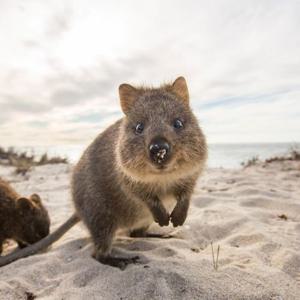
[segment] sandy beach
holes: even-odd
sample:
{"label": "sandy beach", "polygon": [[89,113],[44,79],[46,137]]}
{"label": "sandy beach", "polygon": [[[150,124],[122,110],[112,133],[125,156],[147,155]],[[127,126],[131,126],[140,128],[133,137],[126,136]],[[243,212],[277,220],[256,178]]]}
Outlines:
{"label": "sandy beach", "polygon": [[[237,169],[207,169],[198,183],[186,223],[180,228],[152,226],[151,231],[167,233],[172,237],[163,239],[118,237],[114,244],[114,252],[132,256],[138,255],[141,263],[128,266],[124,271],[99,263],[91,258],[92,245],[87,232],[82,224],[76,226],[46,252],[16,262],[0,269],[0,299],[106,299],[277,299],[300,299],[300,162],[284,161]],[[65,221],[71,214],[73,210],[70,198],[69,184],[72,166],[67,164],[38,166],[24,176],[14,175],[12,167],[0,166],[0,176],[8,180],[20,194],[28,195],[35,192],[40,194],[50,214],[52,222],[52,231]],[[218,263],[214,268],[211,241],[216,255],[218,246],[220,246]],[[15,247],[14,242],[5,243],[5,255]]]}

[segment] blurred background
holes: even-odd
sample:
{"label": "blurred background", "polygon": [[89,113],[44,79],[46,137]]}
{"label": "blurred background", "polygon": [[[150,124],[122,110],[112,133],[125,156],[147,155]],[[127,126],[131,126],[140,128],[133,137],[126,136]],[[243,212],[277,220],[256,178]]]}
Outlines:
{"label": "blurred background", "polygon": [[69,1],[63,0],[41,1],[33,0],[19,1],[0,0],[0,146],[5,148],[13,146],[20,151],[25,150],[38,154],[46,151],[51,155],[62,155],[68,157],[71,162],[75,162],[85,147],[107,126],[122,116],[118,96],[118,86],[122,83],[158,85],[163,82],[172,81],[181,75],[187,79],[191,97],[191,105],[208,139],[210,152],[209,166],[238,167],[241,162],[254,156],[266,157],[284,152],[290,148],[299,146],[300,134],[300,1],[241,1],[237,0],[215,1],[184,1],[168,0],[136,1],[130,0],[116,1]]}

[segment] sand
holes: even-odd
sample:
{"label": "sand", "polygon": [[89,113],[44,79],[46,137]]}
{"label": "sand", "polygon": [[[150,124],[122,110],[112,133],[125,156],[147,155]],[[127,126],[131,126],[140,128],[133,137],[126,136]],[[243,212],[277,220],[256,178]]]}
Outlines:
{"label": "sand", "polygon": [[[173,238],[165,239],[119,237],[114,244],[114,252],[130,256],[140,255],[140,264],[129,265],[124,271],[99,263],[91,258],[92,245],[87,232],[83,225],[77,225],[46,252],[16,262],[0,269],[0,300],[15,299],[111,299],[275,299],[300,299],[300,164],[295,162],[275,163],[266,166],[260,165],[238,170],[208,169],[200,180],[195,191],[189,215],[184,226],[174,229],[173,227],[163,228],[153,225],[150,231],[169,233]],[[35,168],[24,177],[14,175],[11,167],[0,167],[0,175],[10,181],[19,192],[25,195],[36,192],[41,195],[52,219],[52,230],[58,227],[73,211],[70,199],[69,184],[72,165],[49,165]],[[214,268],[212,254],[211,241],[215,250],[220,246],[218,269]],[[6,253],[12,250],[14,243],[7,243],[5,248]]]}

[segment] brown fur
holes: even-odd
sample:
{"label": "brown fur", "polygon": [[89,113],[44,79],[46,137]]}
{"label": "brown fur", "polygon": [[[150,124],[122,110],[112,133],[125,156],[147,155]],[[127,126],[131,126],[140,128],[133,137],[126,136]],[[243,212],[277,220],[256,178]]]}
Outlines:
{"label": "brown fur", "polygon": [[[174,226],[182,225],[186,219],[190,198],[197,179],[203,168],[206,157],[206,144],[204,136],[195,117],[188,106],[188,94],[184,79],[181,77],[175,81],[173,85],[167,85],[156,89],[134,88],[126,84],[120,86],[121,105],[126,116],[111,126],[98,136],[85,152],[74,171],[72,183],[73,200],[78,214],[89,229],[95,245],[95,257],[102,262],[110,253],[113,237],[118,229],[127,229],[133,232],[137,230],[146,229],[154,221],[162,226],[168,225],[170,220]],[[172,156],[168,163],[159,168],[149,161],[148,145],[155,136],[164,136],[172,146]],[[175,118],[181,118],[185,127],[177,131],[171,126]],[[136,134],[134,128],[138,122],[142,122],[146,125],[143,134]],[[174,209],[170,211],[165,207],[165,199],[174,198]]]}
{"label": "brown fur", "polygon": [[[77,212],[55,232],[26,251],[22,250],[14,256],[10,256],[0,262],[0,266],[11,262],[16,259],[30,255],[48,246],[56,240],[65,232],[80,220],[84,222],[91,234],[94,244],[94,257],[101,262],[115,266],[121,267],[135,260],[111,257],[110,252],[115,233],[120,229],[129,231],[133,237],[143,235],[153,221],[157,222],[161,226],[169,225],[170,220],[174,227],[182,225],[186,218],[192,193],[197,179],[203,169],[206,159],[207,151],[205,138],[189,106],[188,89],[184,78],[180,77],[172,84],[165,85],[158,88],[135,88],[127,84],[123,84],[119,87],[120,101],[125,117],[113,124],[98,136],[85,151],[74,170],[72,178],[72,198]],[[149,143],[159,137],[167,141],[171,149],[165,161],[157,165],[151,161],[149,153]],[[174,128],[174,121],[178,117],[185,125],[179,129]],[[144,125],[144,130],[140,135],[134,130],[141,121]]]}
{"label": "brown fur", "polygon": [[36,194],[31,195],[29,198],[21,197],[7,182],[0,178],[0,253],[1,255],[3,240],[10,239],[15,240],[21,248],[25,247],[26,245],[35,243],[49,234],[50,220],[46,209],[42,204],[40,197]]}

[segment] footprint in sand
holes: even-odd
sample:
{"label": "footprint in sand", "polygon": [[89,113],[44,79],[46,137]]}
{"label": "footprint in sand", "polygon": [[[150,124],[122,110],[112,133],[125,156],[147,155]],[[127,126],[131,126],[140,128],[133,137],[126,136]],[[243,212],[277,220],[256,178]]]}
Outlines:
{"label": "footprint in sand", "polygon": [[274,266],[280,269],[284,272],[290,276],[300,284],[300,256],[297,252],[285,249],[286,248],[282,248],[276,251],[275,251],[271,258],[271,262],[272,266]]}
{"label": "footprint in sand", "polygon": [[212,197],[202,196],[204,197],[195,198],[193,202],[193,205],[199,208],[203,208],[208,206],[212,204],[212,203],[216,201],[216,199]]}
{"label": "footprint in sand", "polygon": [[160,247],[153,251],[153,253],[160,256],[165,258],[175,256],[178,254],[178,251],[177,251],[172,248],[168,247]]}
{"label": "footprint in sand", "polygon": [[287,259],[283,265],[283,271],[285,272],[295,279],[299,284],[300,282],[300,255],[294,254]]}
{"label": "footprint in sand", "polygon": [[295,225],[295,230],[299,235],[299,239],[300,237],[300,224],[296,224],[298,225]]}
{"label": "footprint in sand", "polygon": [[237,235],[230,239],[229,244],[234,247],[247,247],[265,240],[266,239],[264,235],[259,233],[258,234],[242,235]]}
{"label": "footprint in sand", "polygon": [[128,250],[133,251],[150,251],[158,247],[157,243],[151,242],[147,240],[148,241],[142,240],[136,240],[129,243],[127,244],[125,248]]}
{"label": "footprint in sand", "polygon": [[73,279],[73,283],[75,287],[83,287],[85,286],[94,279],[98,277],[99,274],[102,274],[101,269],[99,266],[93,268],[89,267],[89,268],[85,270],[81,270],[79,273],[75,274],[74,278]]}

